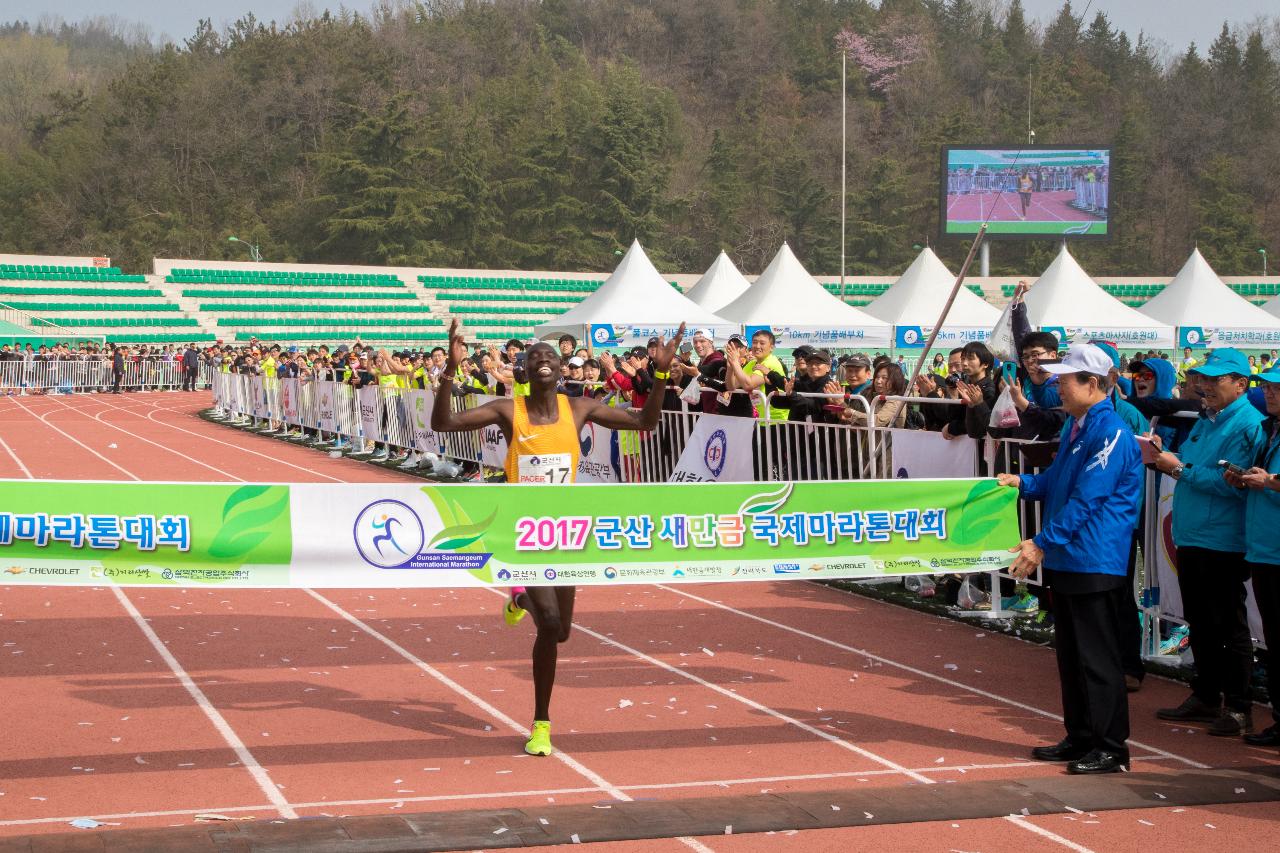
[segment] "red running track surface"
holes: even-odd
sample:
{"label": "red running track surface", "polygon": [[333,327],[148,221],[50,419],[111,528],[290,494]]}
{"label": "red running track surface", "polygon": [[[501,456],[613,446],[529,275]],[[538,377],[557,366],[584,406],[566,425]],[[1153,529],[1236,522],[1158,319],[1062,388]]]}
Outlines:
{"label": "red running track surface", "polygon": [[[862,786],[899,786],[1052,775],[1063,768],[1027,761],[1028,748],[1062,736],[1052,650],[801,580],[776,583],[597,587],[580,590],[576,634],[563,649],[553,710],[555,758],[525,757],[520,732],[531,714],[530,627],[505,628],[500,617],[501,596],[487,590],[247,590],[0,587],[0,671],[9,736],[0,743],[0,837],[70,830],[69,820],[89,816],[111,827],[189,825],[200,812],[250,819],[678,798]],[[412,477],[203,421],[206,394],[136,394],[118,396],[0,397],[0,477],[116,480],[420,482]],[[604,845],[619,850],[1083,850],[1131,850],[1145,842],[1199,849],[1263,850],[1275,815],[1273,803],[951,822]],[[1182,701],[1184,686],[1152,677],[1132,700],[1134,766],[1148,772],[1279,763],[1276,753],[1154,720],[1154,708]]]}

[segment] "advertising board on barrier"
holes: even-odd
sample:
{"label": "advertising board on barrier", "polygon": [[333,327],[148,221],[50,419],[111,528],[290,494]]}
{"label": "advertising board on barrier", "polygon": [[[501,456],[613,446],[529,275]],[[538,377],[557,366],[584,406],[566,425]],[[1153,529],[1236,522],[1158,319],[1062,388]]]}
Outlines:
{"label": "advertising board on barrier", "polygon": [[1173,341],[1171,328],[1146,328],[1041,326],[1040,331],[1048,332],[1056,336],[1063,347],[1075,343],[1086,343],[1093,340],[1107,340],[1122,348],[1164,347],[1171,346]]}
{"label": "advertising board on barrier", "polygon": [[749,340],[757,331],[768,330],[775,336],[776,346],[782,348],[791,348],[807,345],[824,348],[857,349],[890,346],[889,325],[864,328],[833,328],[825,326],[778,325],[760,326],[750,325],[745,327],[745,337]]}
{"label": "advertising board on barrier", "polygon": [[1269,349],[1280,345],[1280,329],[1250,328],[1218,328],[1183,326],[1178,329],[1178,348],[1199,348],[1230,347],[1246,349]]}
{"label": "advertising board on barrier", "polygon": [[1019,541],[1015,492],[989,480],[885,481],[707,484],[697,492],[696,510],[673,498],[672,485],[417,486],[410,484],[190,484],[0,481],[0,568],[6,584],[363,588],[589,584],[851,578],[927,572],[977,572],[1009,566],[1008,548]]}
{"label": "advertising board on barrier", "polygon": [[[939,332],[933,345],[936,349],[961,347],[970,342],[986,342],[991,336],[991,329],[971,327],[944,327]],[[900,349],[922,349],[934,327],[930,326],[904,326],[895,326],[895,348]]]}

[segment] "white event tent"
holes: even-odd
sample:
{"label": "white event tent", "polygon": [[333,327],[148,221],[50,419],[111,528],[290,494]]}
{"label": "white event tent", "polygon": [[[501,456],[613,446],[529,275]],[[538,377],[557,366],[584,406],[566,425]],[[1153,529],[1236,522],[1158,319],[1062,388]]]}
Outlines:
{"label": "white event tent", "polygon": [[[920,349],[935,326],[956,279],[930,248],[926,247],[891,287],[863,309],[867,313],[894,326],[895,349]],[[1000,310],[962,286],[935,342],[936,347],[951,349],[972,341],[987,341],[1001,314]]]}
{"label": "white event tent", "polygon": [[1086,342],[1092,339],[1102,339],[1114,342],[1121,349],[1169,348],[1174,344],[1174,331],[1172,325],[1152,318],[1124,304],[1103,290],[1081,267],[1064,245],[1056,257],[1037,280],[1025,299],[1030,324],[1035,328],[1055,333],[1063,344]]}
{"label": "white event tent", "polygon": [[1280,295],[1277,295],[1259,307],[1264,311],[1274,316],[1280,317]]}
{"label": "white event tent", "polygon": [[741,296],[717,310],[718,315],[743,326],[748,335],[760,328],[768,328],[774,333],[779,347],[795,347],[803,344],[848,349],[887,347],[891,340],[889,324],[845,303],[825,290],[803,267],[785,242],[767,268]]}
{"label": "white event tent", "polygon": [[683,321],[691,334],[694,328],[710,328],[719,338],[737,330],[737,325],[724,319],[685,297],[660,275],[636,239],[613,273],[596,291],[570,310],[536,327],[535,333],[539,340],[568,333],[596,346],[644,346],[652,336],[672,337]]}
{"label": "white event tent", "polygon": [[1225,346],[1244,348],[1269,348],[1280,345],[1280,319],[1234,292],[1222,281],[1196,248],[1172,281],[1157,295],[1142,306],[1141,313],[1178,328],[1178,347]]}
{"label": "white event tent", "polygon": [[691,300],[709,310],[715,311],[736,299],[750,287],[750,283],[735,266],[723,250],[698,281],[684,294]]}

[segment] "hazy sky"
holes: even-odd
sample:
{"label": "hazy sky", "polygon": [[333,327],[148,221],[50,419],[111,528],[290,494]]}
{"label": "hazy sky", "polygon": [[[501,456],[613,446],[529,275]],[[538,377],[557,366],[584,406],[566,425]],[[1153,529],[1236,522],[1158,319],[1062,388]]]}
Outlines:
{"label": "hazy sky", "polygon": [[[0,20],[35,19],[44,14],[54,14],[70,21],[97,15],[115,15],[126,20],[143,22],[157,35],[167,35],[178,41],[192,33],[199,18],[208,17],[220,28],[251,10],[259,19],[285,21],[298,4],[298,0],[0,0]],[[1073,5],[1078,15],[1086,9],[1089,19],[1100,9],[1106,12],[1114,25],[1125,30],[1134,38],[1140,29],[1180,52],[1191,40],[1203,47],[1216,36],[1224,19],[1234,23],[1247,24],[1260,14],[1277,14],[1276,0],[1099,0],[1078,0]],[[1051,19],[1061,5],[1061,0],[1022,0],[1029,16],[1044,21]],[[374,0],[345,0],[346,7],[359,11],[368,10]],[[311,0],[310,7],[336,9],[341,4],[324,0]]]}

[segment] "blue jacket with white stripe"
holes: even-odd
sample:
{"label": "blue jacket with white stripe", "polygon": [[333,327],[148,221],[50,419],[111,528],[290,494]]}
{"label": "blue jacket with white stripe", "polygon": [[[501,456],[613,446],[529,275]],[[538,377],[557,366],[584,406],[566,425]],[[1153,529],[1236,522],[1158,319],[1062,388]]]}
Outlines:
{"label": "blue jacket with white stripe", "polygon": [[1126,575],[1131,538],[1140,516],[1142,489],[1145,475],[1139,446],[1133,433],[1117,413],[1110,399],[1101,400],[1089,410],[1074,441],[1065,428],[1054,461],[1043,473],[1021,476],[1021,492],[1023,499],[1044,501],[1042,529],[1032,540],[1044,551],[1044,566],[1058,571]]}

